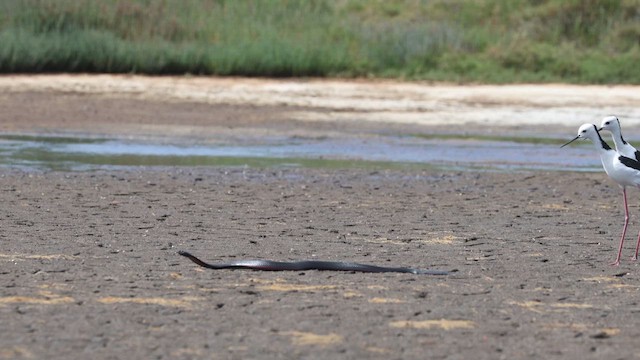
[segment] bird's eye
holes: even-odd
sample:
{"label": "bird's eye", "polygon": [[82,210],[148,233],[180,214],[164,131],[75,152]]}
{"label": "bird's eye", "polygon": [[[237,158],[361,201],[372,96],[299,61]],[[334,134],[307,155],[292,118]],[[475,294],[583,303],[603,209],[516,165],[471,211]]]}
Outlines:
{"label": "bird's eye", "polygon": [[609,125],[610,123],[611,122],[606,122],[605,125]]}
{"label": "bird's eye", "polygon": [[583,129],[582,133],[586,133],[588,131],[584,130]]}

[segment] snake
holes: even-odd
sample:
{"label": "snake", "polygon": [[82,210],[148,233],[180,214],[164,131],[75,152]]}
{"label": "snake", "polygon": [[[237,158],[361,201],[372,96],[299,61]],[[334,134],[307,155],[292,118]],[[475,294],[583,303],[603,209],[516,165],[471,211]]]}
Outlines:
{"label": "snake", "polygon": [[311,270],[334,271],[343,271],[373,273],[386,273],[390,272],[432,275],[449,275],[451,271],[421,269],[402,267],[387,267],[348,262],[308,260],[289,262],[274,261],[257,259],[258,260],[240,260],[224,263],[217,263],[213,264],[205,262],[188,252],[184,251],[178,251],[178,254],[188,258],[198,265],[206,268],[218,270],[223,269],[247,269],[267,271],[298,271]]}

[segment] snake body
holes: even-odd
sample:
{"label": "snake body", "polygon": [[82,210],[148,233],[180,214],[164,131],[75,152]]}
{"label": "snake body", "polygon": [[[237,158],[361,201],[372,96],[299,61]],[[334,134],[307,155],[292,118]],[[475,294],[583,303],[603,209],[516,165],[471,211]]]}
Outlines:
{"label": "snake body", "polygon": [[292,271],[315,270],[345,271],[379,273],[392,272],[433,275],[448,275],[450,271],[420,269],[400,267],[385,267],[349,262],[321,261],[309,260],[290,262],[285,262],[266,260],[241,260],[225,263],[210,264],[203,261],[191,254],[185,251],[179,251],[178,254],[186,257],[195,263],[203,267],[211,269],[248,269],[268,271]]}

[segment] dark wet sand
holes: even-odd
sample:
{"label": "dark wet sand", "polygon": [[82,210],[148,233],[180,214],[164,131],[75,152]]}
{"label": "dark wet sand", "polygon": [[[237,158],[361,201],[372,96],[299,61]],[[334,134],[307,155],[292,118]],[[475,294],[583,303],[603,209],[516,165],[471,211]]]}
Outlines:
{"label": "dark wet sand", "polygon": [[[416,358],[561,358],[565,359],[632,358],[636,354],[639,323],[637,263],[628,260],[634,250],[632,234],[620,268],[611,267],[622,219],[618,190],[601,174],[551,173],[397,172],[354,170],[158,168],[146,170],[79,173],[49,173],[3,172],[0,190],[3,250],[0,254],[0,358],[202,358],[225,359],[285,358]],[[282,260],[319,259],[457,270],[452,276],[429,276],[308,271],[298,272],[213,271],[201,268],[175,253],[185,249],[209,261],[257,258]],[[631,234],[638,228],[634,217]]]}

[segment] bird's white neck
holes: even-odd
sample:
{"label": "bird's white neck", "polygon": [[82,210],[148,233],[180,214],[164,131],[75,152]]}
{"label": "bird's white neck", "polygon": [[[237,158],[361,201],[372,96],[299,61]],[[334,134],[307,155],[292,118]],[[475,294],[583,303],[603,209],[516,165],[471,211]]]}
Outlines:
{"label": "bird's white neck", "polygon": [[614,142],[616,149],[620,149],[628,143],[623,139],[620,129],[611,129],[610,131],[612,135],[612,138]]}
{"label": "bird's white neck", "polygon": [[598,132],[589,137],[592,141],[592,142],[596,148],[598,150],[602,153],[600,154],[611,152],[615,152],[602,138]]}

